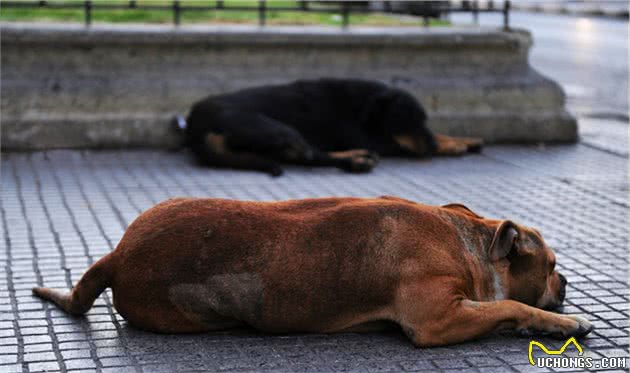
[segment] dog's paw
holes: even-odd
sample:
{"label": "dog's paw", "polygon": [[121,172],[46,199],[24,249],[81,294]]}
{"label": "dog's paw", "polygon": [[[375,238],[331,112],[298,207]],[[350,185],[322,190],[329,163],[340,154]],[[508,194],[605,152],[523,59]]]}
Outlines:
{"label": "dog's paw", "polygon": [[339,161],[337,167],[347,172],[360,173],[370,172],[376,165],[379,159],[378,154],[371,152],[366,149],[353,149],[351,150],[327,153],[329,156]]}
{"label": "dog's paw", "polygon": [[465,155],[468,151],[468,147],[467,145],[463,143],[458,143],[452,142],[439,149],[437,154],[445,156],[461,156]]}
{"label": "dog's paw", "polygon": [[369,152],[364,156],[371,159],[376,163],[378,163],[380,159],[380,157],[378,153],[373,152]]}
{"label": "dog's paw", "polygon": [[481,153],[481,152],[483,148],[483,141],[479,141],[478,143],[474,143],[470,144],[467,145],[467,152],[470,153]]}
{"label": "dog's paw", "polygon": [[522,337],[531,337],[536,334],[534,330],[526,328],[522,328],[520,329],[516,329],[516,332]]}
{"label": "dog's paw", "polygon": [[576,323],[575,328],[570,334],[570,336],[578,337],[582,337],[590,333],[594,329],[594,325],[583,317],[571,315],[566,316],[572,319]]}
{"label": "dog's paw", "polygon": [[346,170],[350,172],[361,173],[370,172],[375,167],[378,162],[378,158],[372,155],[372,153],[366,153],[365,155],[355,156],[351,157],[349,166]]}
{"label": "dog's paw", "polygon": [[563,318],[568,321],[566,325],[562,327],[560,331],[558,331],[548,334],[552,337],[558,339],[565,339],[571,337],[575,337],[579,338],[585,336],[591,332],[594,328],[593,324],[584,318],[579,316],[571,315],[564,315]]}

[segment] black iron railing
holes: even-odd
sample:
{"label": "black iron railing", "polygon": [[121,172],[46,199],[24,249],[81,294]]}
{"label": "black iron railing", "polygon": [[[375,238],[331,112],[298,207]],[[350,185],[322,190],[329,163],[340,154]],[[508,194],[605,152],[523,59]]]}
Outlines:
{"label": "black iron railing", "polygon": [[476,24],[480,13],[489,12],[503,13],[503,29],[509,29],[509,21],[510,1],[506,0],[497,3],[491,0],[481,2],[472,0],[468,1],[437,1],[397,3],[393,1],[379,1],[382,5],[380,10],[366,5],[369,1],[334,1],[329,2],[298,0],[295,7],[269,7],[266,0],[259,0],[256,6],[240,5],[236,2],[229,6],[221,0],[210,2],[214,5],[205,5],[203,1],[186,3],[176,0],[162,4],[140,4],[132,0],[124,2],[91,1],[0,1],[0,6],[6,8],[39,8],[62,9],[83,9],[85,26],[91,26],[93,13],[102,10],[128,9],[137,10],[172,11],[173,25],[181,25],[182,12],[209,11],[245,11],[258,12],[258,25],[265,26],[267,18],[267,12],[271,10],[275,12],[311,12],[341,14],[341,27],[346,28],[350,23],[349,18],[352,13],[364,13],[379,12],[394,13],[398,12],[395,5],[405,4],[405,6],[413,5],[412,13],[423,18],[425,26],[429,26],[431,18],[437,18],[442,15],[454,12],[466,12],[471,13]]}

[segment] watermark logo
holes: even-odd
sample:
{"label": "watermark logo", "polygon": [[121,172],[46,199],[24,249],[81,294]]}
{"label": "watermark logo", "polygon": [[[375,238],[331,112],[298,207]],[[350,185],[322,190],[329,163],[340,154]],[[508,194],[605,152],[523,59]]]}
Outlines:
{"label": "watermark logo", "polygon": [[[528,349],[528,356],[530,365],[542,368],[595,368],[597,369],[626,368],[627,364],[627,357],[604,357],[600,359],[595,359],[589,356],[584,356],[584,350],[574,337],[570,337],[558,350],[549,349],[539,341],[531,340]],[[572,345],[577,351],[577,356],[566,356],[565,350]],[[534,346],[538,347],[544,354],[542,357],[533,357]]]}
{"label": "watermark logo", "polygon": [[550,355],[559,355],[563,354],[566,348],[571,344],[575,346],[578,351],[579,356],[583,356],[583,349],[574,337],[570,337],[559,350],[550,350],[544,345],[540,342],[534,340],[530,341],[529,345],[528,352],[529,361],[531,365],[536,366],[537,365],[533,357],[533,347],[538,346],[545,354]]}

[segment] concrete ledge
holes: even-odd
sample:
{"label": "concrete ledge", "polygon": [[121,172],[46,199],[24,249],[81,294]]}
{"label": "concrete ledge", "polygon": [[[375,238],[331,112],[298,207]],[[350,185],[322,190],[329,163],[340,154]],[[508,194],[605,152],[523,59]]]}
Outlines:
{"label": "concrete ledge", "polygon": [[207,95],[256,85],[281,83],[301,78],[315,78],[324,76],[353,77],[381,80],[413,92],[429,111],[431,127],[443,134],[483,136],[489,142],[575,141],[578,136],[575,121],[564,109],[564,95],[559,86],[539,74],[529,66],[527,56],[532,41],[529,33],[521,30],[507,32],[488,29],[446,28],[351,28],[347,31],[321,27],[190,26],[177,28],[170,26],[95,26],[88,30],[81,26],[2,23],[0,27],[2,54],[2,149],[24,150],[49,148],[116,147],[130,146],[167,147],[173,142],[167,131],[168,120],[175,113],[185,113],[193,102]]}

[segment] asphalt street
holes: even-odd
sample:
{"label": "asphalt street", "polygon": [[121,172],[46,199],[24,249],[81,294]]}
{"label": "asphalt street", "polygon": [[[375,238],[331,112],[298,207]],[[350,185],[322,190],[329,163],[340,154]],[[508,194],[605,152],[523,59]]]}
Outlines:
{"label": "asphalt street", "polygon": [[[628,20],[599,17],[586,17],[567,15],[519,12],[510,12],[510,27],[529,29],[535,39],[530,55],[530,63],[541,72],[561,84],[568,98],[568,108],[577,116],[592,116],[612,118],[627,118],[628,110]],[[502,18],[499,14],[488,13],[479,15],[479,24],[489,26],[502,24]],[[457,24],[470,24],[473,18],[468,14],[454,14],[451,20]]]}

